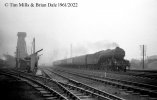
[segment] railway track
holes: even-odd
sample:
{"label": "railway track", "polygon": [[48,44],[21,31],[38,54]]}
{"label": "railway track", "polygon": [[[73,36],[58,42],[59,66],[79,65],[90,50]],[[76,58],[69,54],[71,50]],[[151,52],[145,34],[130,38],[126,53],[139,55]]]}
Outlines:
{"label": "railway track", "polygon": [[49,78],[42,77],[36,76],[21,72],[17,71],[19,72],[11,71],[7,71],[7,74],[5,71],[5,74],[25,81],[32,86],[41,93],[43,97],[45,97],[46,100],[112,100],[112,99],[100,95],[84,89],[77,86],[76,86],[69,84],[58,82]]}
{"label": "railway track", "polygon": [[67,98],[57,91],[44,84],[44,83],[38,80],[36,79],[38,78],[35,78],[30,75],[22,75],[20,72],[20,74],[16,72],[11,71],[11,72],[9,71],[5,72],[7,71],[2,71],[4,72],[0,73],[1,74],[11,77],[13,77],[21,80],[24,81],[30,85],[38,91],[39,91],[41,95],[46,99],[44,100],[53,100],[51,99],[58,100],[68,100]]}
{"label": "railway track", "polygon": [[[139,78],[145,79],[156,80],[157,78],[157,71],[147,71],[143,70],[145,71],[139,70],[141,71],[137,70],[128,70],[125,72],[108,72],[108,73],[121,75],[125,75]],[[103,74],[103,71],[102,72]]]}
{"label": "railway track", "polygon": [[[70,79],[57,73],[47,70],[47,71],[44,70],[44,73],[47,77],[52,78],[50,75],[50,73],[46,72],[48,71],[57,75],[67,80],[66,82],[58,82],[61,84],[66,87],[66,88],[70,90],[72,89],[72,92],[75,92],[73,93],[79,96],[81,91],[82,92],[84,91],[83,95],[84,94],[88,94],[89,96],[89,94],[93,96],[99,97],[99,99],[97,100],[100,100],[102,97],[102,100],[126,100],[122,98],[116,96],[103,91],[99,90],[88,85],[77,81],[72,79]],[[67,82],[68,82],[68,84],[64,84]],[[77,91],[74,91],[75,88]],[[79,94],[78,92],[79,90]]]}
{"label": "railway track", "polygon": [[[120,88],[130,93],[135,94],[140,94],[142,96],[146,96],[151,98],[149,99],[153,99],[156,100],[157,98],[157,87],[152,85],[139,83],[135,82],[128,81],[122,80],[112,79],[114,78],[110,79],[112,78],[107,78],[103,79],[98,77],[94,77],[94,76],[82,73],[76,73],[78,72],[73,73],[68,71],[63,71],[62,69],[62,72],[65,72],[70,74],[75,75],[79,77],[82,77],[93,80],[107,84],[115,86]],[[59,71],[61,71],[60,69]]]}
{"label": "railway track", "polygon": [[[104,73],[100,72],[102,73],[97,72],[93,71],[95,72],[91,71],[85,71],[79,70],[81,71],[77,70],[78,71],[74,70],[69,70],[67,71],[71,71],[75,73],[81,73],[82,75],[82,73],[91,77],[101,78],[104,79],[102,78],[106,79],[110,79],[120,81],[129,82],[134,84],[138,83],[137,84],[144,86],[142,84],[148,85],[150,86],[157,87],[157,86],[156,86],[157,82],[155,79],[146,78],[142,77],[138,77],[137,75],[137,77],[130,75],[124,74],[126,75],[124,75],[120,73],[113,73],[105,72],[107,73],[103,72]],[[143,83],[141,84],[139,83]]]}
{"label": "railway track", "polygon": [[145,70],[141,71],[143,70],[127,70],[127,73],[122,73],[124,74],[133,76],[138,77],[150,79],[152,79],[156,80],[157,78],[157,71],[155,70],[156,71],[150,70],[152,71]]}

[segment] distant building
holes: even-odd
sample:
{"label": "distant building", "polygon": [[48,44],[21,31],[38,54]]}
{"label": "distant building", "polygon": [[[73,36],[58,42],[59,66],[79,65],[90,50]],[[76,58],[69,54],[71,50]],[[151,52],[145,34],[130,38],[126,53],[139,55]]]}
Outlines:
{"label": "distant building", "polygon": [[5,63],[6,63],[8,67],[15,67],[16,63],[15,57],[11,55],[7,54],[2,55],[5,57]]}

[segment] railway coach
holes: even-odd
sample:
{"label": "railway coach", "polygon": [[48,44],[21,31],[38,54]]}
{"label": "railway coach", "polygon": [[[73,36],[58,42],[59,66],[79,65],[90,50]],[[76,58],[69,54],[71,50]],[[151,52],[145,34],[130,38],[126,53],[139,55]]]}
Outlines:
{"label": "railway coach", "polygon": [[54,61],[53,65],[54,64],[56,66],[67,67],[83,69],[98,70],[115,71],[125,71],[128,67],[129,69],[130,65],[129,61],[124,59],[125,55],[125,52],[122,48],[118,47],[114,48],[116,49],[109,49],[100,51],[92,54],[88,54],[80,56],[70,58]]}

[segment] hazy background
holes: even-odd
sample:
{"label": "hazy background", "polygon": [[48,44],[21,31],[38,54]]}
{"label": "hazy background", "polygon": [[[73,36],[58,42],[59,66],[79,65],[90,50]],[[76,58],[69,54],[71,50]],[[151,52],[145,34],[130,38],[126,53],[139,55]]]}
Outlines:
{"label": "hazy background", "polygon": [[[143,44],[147,45],[147,56],[157,55],[157,1],[155,0],[54,0],[1,0],[0,3],[0,58],[5,53],[13,55],[16,49],[17,41],[17,32],[26,32],[27,34],[26,40],[28,53],[30,54],[32,38],[35,37],[36,39],[36,50],[43,48],[43,51],[39,54],[43,54],[39,62],[41,64],[52,64],[53,60],[65,58],[70,57],[70,48],[72,43],[72,55],[75,56],[90,53],[109,48],[113,48],[119,46],[126,51],[126,59],[133,59],[131,58],[139,59],[141,58],[139,45]],[[27,2],[50,3],[48,2],[55,3],[74,2],[78,3],[78,8],[72,8],[36,8],[24,7],[16,8],[4,7],[4,3],[8,3],[11,2],[17,3],[22,2]]]}

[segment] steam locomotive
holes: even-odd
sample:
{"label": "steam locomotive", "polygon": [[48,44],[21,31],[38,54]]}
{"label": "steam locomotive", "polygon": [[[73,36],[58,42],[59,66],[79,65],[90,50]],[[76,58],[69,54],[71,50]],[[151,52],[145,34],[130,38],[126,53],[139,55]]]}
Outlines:
{"label": "steam locomotive", "polygon": [[69,58],[61,60],[54,61],[53,64],[55,66],[67,67],[71,68],[86,69],[97,70],[114,71],[126,71],[126,69],[130,67],[130,65],[129,61],[124,59],[125,55],[125,51],[121,48],[119,47],[115,47],[117,48],[110,50],[112,49],[103,50],[92,54],[88,54],[80,56]]}

